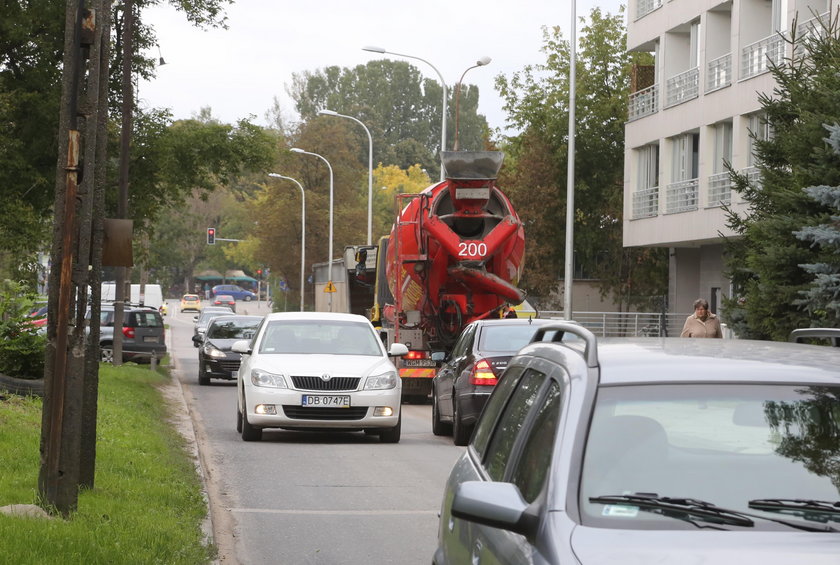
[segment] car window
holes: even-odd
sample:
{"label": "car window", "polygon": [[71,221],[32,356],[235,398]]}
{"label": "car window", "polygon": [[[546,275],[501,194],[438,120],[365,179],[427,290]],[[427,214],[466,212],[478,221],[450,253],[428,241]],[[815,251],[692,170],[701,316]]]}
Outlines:
{"label": "car window", "polygon": [[530,410],[537,400],[542,385],[548,376],[533,369],[528,369],[524,373],[504,410],[499,418],[487,447],[484,463],[485,468],[491,480],[498,481],[503,481],[508,461],[512,453],[518,435]]}
{"label": "car window", "polygon": [[531,422],[520,455],[509,473],[509,481],[517,486],[526,502],[530,503],[534,501],[541,491],[547,479],[562,405],[562,389],[558,382],[552,381],[544,397],[537,404],[535,417]]}
{"label": "car window", "polygon": [[132,321],[134,327],[163,327],[163,323],[162,319],[158,313],[153,311],[140,311],[132,313],[133,320]]}
{"label": "car window", "polygon": [[471,324],[464,329],[461,335],[453,347],[451,355],[451,358],[455,359],[465,355],[469,348],[476,330],[477,324]]}
{"label": "car window", "polygon": [[638,492],[657,493],[663,496],[697,498],[722,507],[750,512],[749,500],[773,498],[835,501],[840,499],[840,481],[836,478],[840,457],[840,387],[796,385],[686,384],[602,387],[599,392],[587,442],[582,471],[581,506],[587,523],[613,527],[635,527],[638,522],[660,522],[665,520],[646,512],[633,516],[611,511],[612,507],[588,502],[590,497]]}
{"label": "car window", "polygon": [[235,319],[229,320],[222,318],[213,321],[208,328],[207,335],[208,339],[245,339],[249,340],[253,338],[255,331],[261,320],[260,319],[252,320],[237,320]]}
{"label": "car window", "polygon": [[477,423],[475,432],[472,437],[471,446],[475,451],[479,459],[483,459],[486,448],[496,422],[509,397],[524,369],[520,366],[514,366],[507,369],[492,393],[485,406]]}
{"label": "car window", "polygon": [[[520,324],[516,325],[487,325],[483,327],[480,336],[479,345],[478,349],[487,352],[514,353],[526,345],[530,342],[539,326],[535,324]],[[544,337],[544,341],[551,341],[555,332],[550,330]]]}
{"label": "car window", "polygon": [[259,353],[278,354],[325,354],[379,356],[383,355],[381,343],[370,325],[353,322],[341,322],[322,320],[297,320],[293,321],[271,322],[263,333],[259,348]]}

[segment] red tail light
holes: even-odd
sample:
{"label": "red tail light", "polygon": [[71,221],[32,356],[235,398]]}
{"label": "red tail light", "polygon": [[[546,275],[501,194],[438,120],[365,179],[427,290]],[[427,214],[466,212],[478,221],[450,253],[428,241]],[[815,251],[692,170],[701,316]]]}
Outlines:
{"label": "red tail light", "polygon": [[427,353],[424,351],[419,351],[411,350],[402,358],[407,359],[422,359],[427,358]]}
{"label": "red tail light", "polygon": [[496,386],[498,379],[491,366],[486,360],[482,359],[474,364],[471,370],[470,377],[470,383],[476,385]]}
{"label": "red tail light", "polygon": [[125,338],[127,338],[131,339],[135,338],[135,328],[131,327],[123,327],[122,330],[123,333]]}

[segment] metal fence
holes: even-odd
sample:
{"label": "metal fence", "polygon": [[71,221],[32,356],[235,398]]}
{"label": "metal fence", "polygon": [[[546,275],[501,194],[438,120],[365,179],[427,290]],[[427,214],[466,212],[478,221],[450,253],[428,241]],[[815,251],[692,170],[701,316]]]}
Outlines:
{"label": "metal fence", "polygon": [[[678,337],[688,314],[682,313],[624,312],[574,312],[572,318],[576,322],[593,332],[597,337]],[[540,318],[563,317],[563,311],[539,311]]]}

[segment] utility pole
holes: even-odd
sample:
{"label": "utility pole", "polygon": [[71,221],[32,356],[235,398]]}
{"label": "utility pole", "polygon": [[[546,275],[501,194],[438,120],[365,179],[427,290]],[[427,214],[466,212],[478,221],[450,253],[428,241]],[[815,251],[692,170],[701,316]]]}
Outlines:
{"label": "utility pole", "polygon": [[[124,8],[122,64],[122,95],[119,175],[118,219],[126,219],[128,215],[129,164],[133,110],[133,88],[131,80],[131,63],[133,51],[134,5],[134,0],[125,0]],[[122,364],[122,354],[123,336],[122,331],[126,298],[126,288],[128,280],[128,267],[116,267],[114,315],[113,362],[115,366]]]}
{"label": "utility pole", "polygon": [[[97,23],[97,14],[107,22],[111,0],[94,0],[94,9],[86,9],[82,0],[68,0],[66,4],[62,89],[59,123],[59,147],[56,176],[55,217],[51,258],[53,267],[50,274],[44,396],[41,437],[41,464],[38,481],[39,492],[45,506],[56,510],[66,516],[77,507],[82,452],[84,387],[88,365],[85,356],[84,316],[87,305],[87,291],[92,251],[92,228],[97,155],[95,151],[105,143],[97,143],[99,112],[108,102],[99,100],[101,80],[107,84],[107,62],[103,73],[101,67],[101,48],[108,40],[106,23]],[[86,56],[91,58],[90,69],[85,63]]]}

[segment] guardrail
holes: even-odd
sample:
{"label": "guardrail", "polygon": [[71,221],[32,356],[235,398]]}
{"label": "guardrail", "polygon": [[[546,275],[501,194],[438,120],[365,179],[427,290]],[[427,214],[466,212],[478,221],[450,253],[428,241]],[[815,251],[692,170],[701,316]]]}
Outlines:
{"label": "guardrail", "polygon": [[[572,318],[576,322],[587,328],[598,337],[679,337],[688,313],[620,312],[574,312]],[[563,317],[563,311],[539,311],[540,318]]]}

